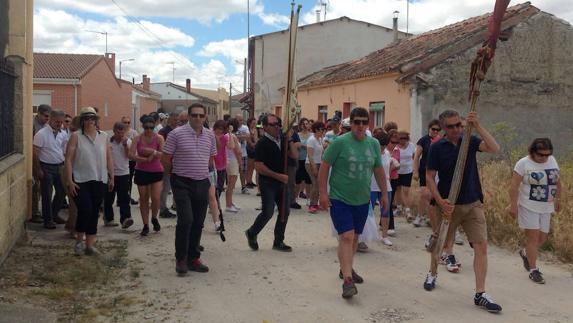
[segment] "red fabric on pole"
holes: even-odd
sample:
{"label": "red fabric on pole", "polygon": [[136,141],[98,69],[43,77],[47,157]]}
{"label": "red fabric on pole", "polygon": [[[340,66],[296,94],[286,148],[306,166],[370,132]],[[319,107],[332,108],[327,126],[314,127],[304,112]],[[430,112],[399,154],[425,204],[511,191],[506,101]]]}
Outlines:
{"label": "red fabric on pole", "polygon": [[501,25],[503,18],[505,12],[511,0],[496,0],[494,10],[492,15],[490,16],[488,26],[488,30],[486,34],[487,43],[491,49],[495,49],[497,41],[501,32]]}

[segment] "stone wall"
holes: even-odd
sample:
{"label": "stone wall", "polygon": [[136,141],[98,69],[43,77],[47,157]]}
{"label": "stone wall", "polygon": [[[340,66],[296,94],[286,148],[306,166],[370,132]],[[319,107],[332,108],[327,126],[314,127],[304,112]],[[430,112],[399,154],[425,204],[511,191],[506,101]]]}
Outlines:
{"label": "stone wall", "polygon": [[[495,123],[504,122],[517,130],[517,144],[528,144],[535,137],[547,136],[553,139],[556,154],[561,156],[570,155],[573,151],[573,141],[563,139],[573,137],[573,27],[566,22],[546,13],[541,12],[515,27],[509,40],[505,42],[499,42],[494,61],[482,85],[477,110],[484,125],[489,128]],[[479,45],[434,67],[427,73],[420,76],[429,83],[426,87],[419,88],[418,104],[421,109],[423,129],[431,118],[437,117],[440,112],[446,109],[455,109],[466,115],[469,108],[467,101],[470,66]]]}

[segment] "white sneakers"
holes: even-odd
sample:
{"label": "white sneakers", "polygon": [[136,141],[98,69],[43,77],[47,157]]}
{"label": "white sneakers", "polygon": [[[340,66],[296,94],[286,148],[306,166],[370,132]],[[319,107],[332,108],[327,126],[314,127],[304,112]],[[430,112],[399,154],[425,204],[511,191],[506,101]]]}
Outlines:
{"label": "white sneakers", "polygon": [[238,211],[241,210],[234,205],[229,206],[231,207],[226,207],[225,212],[229,212],[234,213],[240,212]]}
{"label": "white sneakers", "polygon": [[385,237],[381,239],[382,243],[387,246],[393,246],[393,244],[391,240],[387,237]]}

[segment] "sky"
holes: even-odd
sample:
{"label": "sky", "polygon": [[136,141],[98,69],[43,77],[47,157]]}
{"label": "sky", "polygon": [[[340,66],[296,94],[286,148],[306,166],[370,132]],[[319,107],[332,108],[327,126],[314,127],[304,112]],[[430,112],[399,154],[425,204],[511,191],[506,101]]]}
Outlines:
{"label": "sky", "polygon": [[[106,37],[103,33],[107,32],[107,51],[116,54],[116,72],[119,73],[119,61],[123,61],[121,78],[141,83],[142,74],[147,74],[153,82],[173,81],[184,86],[186,78],[190,78],[193,87],[214,89],[218,87],[229,88],[230,83],[238,90],[235,94],[242,92],[243,80],[243,62],[247,55],[247,37],[286,29],[289,25],[291,0],[34,0],[34,52],[97,54],[104,54],[106,50]],[[399,30],[420,33],[465,19],[492,11],[495,0],[382,0],[300,0],[295,3],[302,5],[299,25],[316,22],[316,10],[321,8],[321,20],[347,16],[354,19],[391,27],[393,11],[399,11]],[[573,7],[570,0],[530,0],[533,5],[568,22],[573,24]],[[524,2],[512,0],[509,6]],[[320,2],[326,4],[326,12]]]}

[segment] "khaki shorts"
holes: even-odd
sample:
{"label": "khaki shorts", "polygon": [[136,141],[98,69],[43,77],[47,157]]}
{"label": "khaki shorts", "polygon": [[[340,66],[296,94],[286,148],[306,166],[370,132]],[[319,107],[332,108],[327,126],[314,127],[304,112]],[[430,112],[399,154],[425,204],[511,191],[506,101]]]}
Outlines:
{"label": "khaki shorts", "polygon": [[[475,243],[487,241],[487,225],[483,208],[483,204],[479,201],[467,204],[456,205],[451,220],[447,236],[453,236],[457,227],[461,225],[470,243]],[[438,212],[438,221],[441,221],[441,212]]]}

